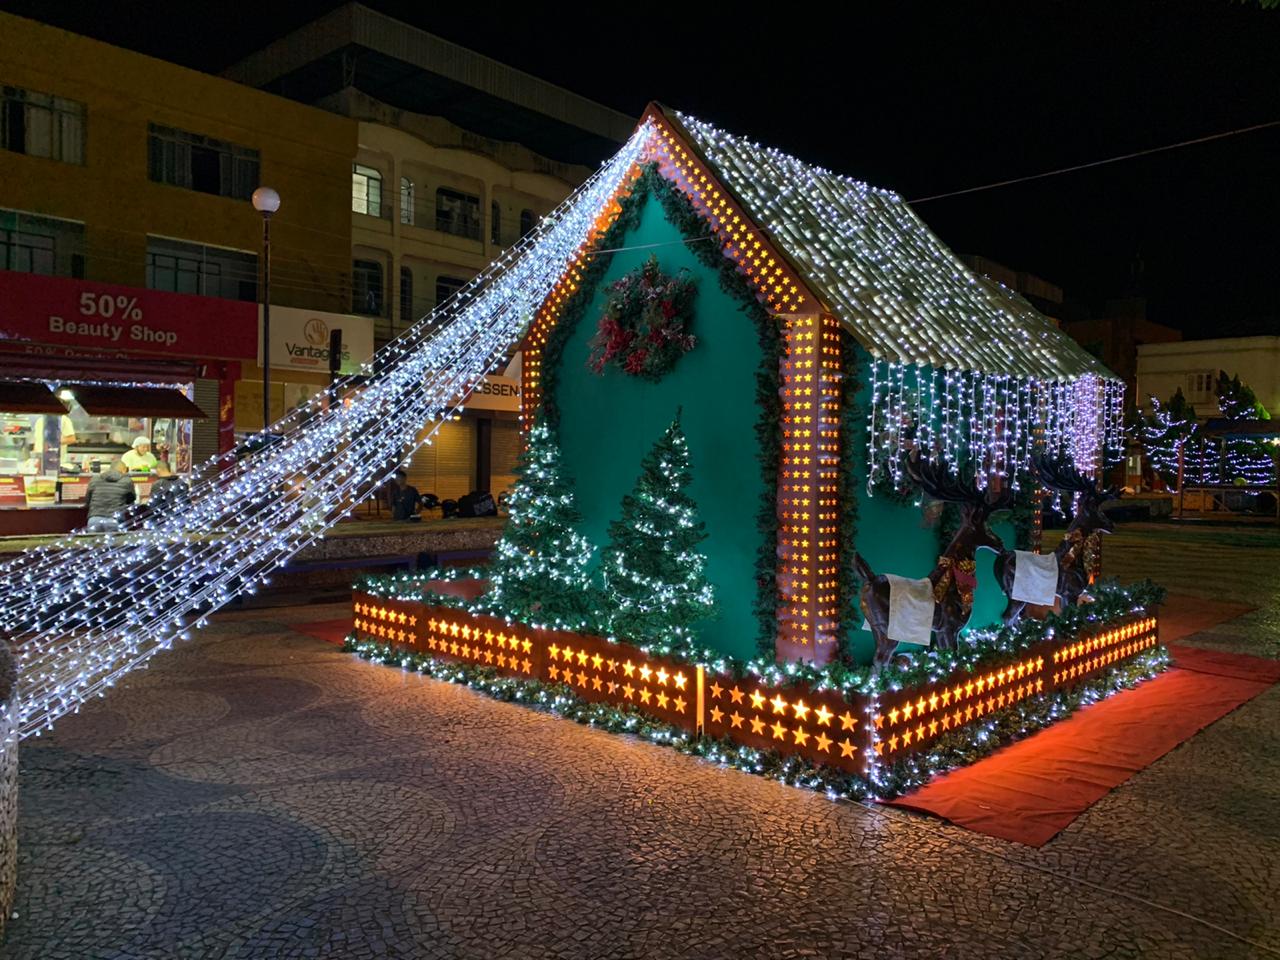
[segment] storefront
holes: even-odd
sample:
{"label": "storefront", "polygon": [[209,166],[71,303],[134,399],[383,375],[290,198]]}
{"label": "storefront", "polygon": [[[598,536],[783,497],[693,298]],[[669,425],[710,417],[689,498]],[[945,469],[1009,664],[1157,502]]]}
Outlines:
{"label": "storefront", "polygon": [[[471,394],[454,418],[439,424],[430,444],[421,446],[405,465],[410,483],[422,493],[431,493],[441,499],[456,499],[475,490],[488,491],[498,500],[511,491],[515,481],[515,469],[520,450],[520,357],[518,353],[502,374],[486,377]],[[420,439],[438,425],[429,424],[424,429]]]}
{"label": "storefront", "polygon": [[[329,350],[331,338],[336,333],[342,346],[336,371],[341,375],[355,374],[374,354],[373,318],[306,310],[272,305],[270,320],[270,359],[271,375],[269,411],[271,422],[275,422],[293,410],[305,405],[330,382]],[[235,385],[235,431],[239,439],[262,429],[263,404],[261,315],[259,310],[259,333],[256,353],[257,365],[244,364],[241,378]]]}
{"label": "storefront", "polygon": [[234,388],[243,364],[256,356],[255,304],[131,288],[66,278],[0,272],[0,535],[64,532],[85,524],[85,499],[90,480],[124,457],[139,501],[145,502],[160,461],[179,476],[234,444]]}

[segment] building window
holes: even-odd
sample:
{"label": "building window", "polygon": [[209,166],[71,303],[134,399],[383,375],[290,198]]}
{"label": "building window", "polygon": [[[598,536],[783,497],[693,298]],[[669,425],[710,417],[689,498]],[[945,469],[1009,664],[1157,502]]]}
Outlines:
{"label": "building window", "polygon": [[253,149],[182,130],[150,124],[148,146],[149,177],[153,181],[220,196],[248,200],[259,184],[259,151]]}
{"label": "building window", "polygon": [[352,274],[352,312],[359,314],[378,316],[383,315],[384,296],[383,279],[383,265],[377,260],[358,259],[353,261]]}
{"label": "building window", "polygon": [[407,325],[412,324],[414,319],[413,296],[413,275],[410,267],[402,266],[400,270],[400,305],[399,314],[401,322]]}
{"label": "building window", "polygon": [[1191,374],[1187,376],[1188,386],[1188,391],[1193,401],[1202,401],[1210,397],[1210,395],[1216,393],[1217,378],[1215,372],[1210,372]]}
{"label": "building window", "polygon": [[534,226],[535,220],[534,212],[530,209],[522,209],[520,215],[520,237],[522,239],[532,231]]}
{"label": "building window", "polygon": [[491,203],[491,216],[490,243],[496,246],[501,244],[501,209],[499,204],[496,200]]}
{"label": "building window", "polygon": [[412,225],[414,221],[415,190],[413,179],[403,176],[400,181],[400,220],[402,224]]}
{"label": "building window", "polygon": [[9,210],[0,210],[0,270],[47,275],[82,277],[84,270],[83,242],[84,238],[84,225],[78,222],[38,216]]}
{"label": "building window", "polygon": [[53,276],[56,262],[54,237],[25,232],[4,230],[0,229],[0,269],[19,272]]}
{"label": "building window", "polygon": [[17,87],[5,86],[0,89],[0,148],[19,153],[77,164],[84,164],[85,104],[44,93],[30,91]]}
{"label": "building window", "polygon": [[352,212],[377,217],[381,216],[382,175],[377,169],[359,164],[353,164],[352,181]]}
{"label": "building window", "polygon": [[249,302],[257,301],[258,257],[253,254],[162,238],[148,237],[146,259],[146,285],[148,289],[216,297]]}
{"label": "building window", "polygon": [[478,197],[445,188],[438,188],[436,195],[436,229],[443,232],[476,240],[480,240],[480,201]]}
{"label": "building window", "polygon": [[435,292],[435,304],[437,308],[446,301],[468,281],[459,278],[444,276],[439,276],[436,281]]}

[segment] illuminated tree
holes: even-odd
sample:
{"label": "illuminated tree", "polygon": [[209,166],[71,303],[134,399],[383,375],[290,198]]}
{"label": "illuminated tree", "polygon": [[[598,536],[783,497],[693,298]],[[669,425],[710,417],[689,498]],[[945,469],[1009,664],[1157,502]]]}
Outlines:
{"label": "illuminated tree", "polygon": [[518,480],[508,500],[509,518],[487,573],[491,586],[486,598],[495,611],[517,620],[564,629],[582,629],[591,619],[593,589],[588,571],[594,547],[574,529],[582,518],[575,505],[572,482],[562,473],[559,450],[546,424],[540,421],[530,430],[527,447],[516,469]]}
{"label": "illuminated tree", "polygon": [[686,491],[692,477],[687,443],[678,415],[642,462],[642,471],[633,491],[624,497],[620,517],[609,525],[609,543],[602,554],[603,598],[611,632],[618,637],[663,648],[690,651],[693,647],[693,627],[714,615],[714,589],[704,574],[705,558],[696,548],[706,536],[705,525],[698,519],[696,503]]}

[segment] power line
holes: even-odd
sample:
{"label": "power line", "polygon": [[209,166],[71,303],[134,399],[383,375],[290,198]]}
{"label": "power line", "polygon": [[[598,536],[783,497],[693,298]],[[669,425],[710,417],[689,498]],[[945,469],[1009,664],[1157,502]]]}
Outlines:
{"label": "power line", "polygon": [[1234,136],[1280,126],[1280,120],[1274,120],[1228,131],[1208,135],[1161,146],[1140,150],[1108,158],[1056,169],[1036,174],[1003,180],[969,188],[912,199],[907,203],[916,204],[983,191],[1082,170]]}

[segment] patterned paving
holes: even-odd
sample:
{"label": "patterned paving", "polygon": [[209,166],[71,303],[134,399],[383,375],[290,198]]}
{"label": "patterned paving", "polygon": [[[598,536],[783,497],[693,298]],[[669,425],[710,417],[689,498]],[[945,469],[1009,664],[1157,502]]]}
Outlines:
{"label": "patterned paving", "polygon": [[[1280,956],[1280,733],[1280,689],[1251,702],[1115,791],[1041,851],[1014,846],[911,815],[841,803],[485,698],[460,688],[362,662],[289,629],[289,623],[334,618],[339,609],[315,606],[224,615],[198,638],[23,750],[20,889],[4,958],[546,958],[926,957],[931,958],[1258,958]],[[1227,553],[1263,607],[1249,625],[1218,628],[1207,642],[1265,647],[1280,641],[1280,602],[1250,547]],[[1125,565],[1126,533],[1112,543],[1112,570]]]}

